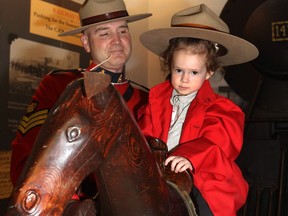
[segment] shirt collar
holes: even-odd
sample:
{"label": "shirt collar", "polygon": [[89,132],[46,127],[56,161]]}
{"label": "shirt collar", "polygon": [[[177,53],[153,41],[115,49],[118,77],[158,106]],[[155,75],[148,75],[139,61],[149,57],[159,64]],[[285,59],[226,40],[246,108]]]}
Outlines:
{"label": "shirt collar", "polygon": [[191,103],[191,102],[195,97],[197,93],[197,91],[189,94],[187,95],[179,95],[179,93],[174,89],[172,93],[172,95],[170,99],[170,103],[173,105],[177,105],[177,104],[181,103],[185,105]]}
{"label": "shirt collar", "polygon": [[119,73],[115,73],[101,67],[96,68],[95,70],[91,70],[92,68],[96,66],[96,64],[92,63],[94,64],[92,64],[86,69],[89,71],[99,73],[103,73],[109,75],[111,78],[111,82],[113,83],[117,83],[125,81],[125,78],[123,76],[123,72]]}

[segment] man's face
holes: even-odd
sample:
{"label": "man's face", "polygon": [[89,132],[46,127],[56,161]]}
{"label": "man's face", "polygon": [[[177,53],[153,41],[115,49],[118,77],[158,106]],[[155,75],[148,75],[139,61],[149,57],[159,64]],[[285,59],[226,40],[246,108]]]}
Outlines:
{"label": "man's face", "polygon": [[125,64],[131,56],[132,48],[131,38],[127,22],[122,20],[123,21],[119,21],[111,22],[92,27],[84,31],[84,33],[81,38],[82,43],[84,48],[87,52],[91,54],[92,59],[95,64],[99,64],[106,59],[111,55],[111,59],[101,66],[108,70],[112,72],[122,72],[123,68]]}

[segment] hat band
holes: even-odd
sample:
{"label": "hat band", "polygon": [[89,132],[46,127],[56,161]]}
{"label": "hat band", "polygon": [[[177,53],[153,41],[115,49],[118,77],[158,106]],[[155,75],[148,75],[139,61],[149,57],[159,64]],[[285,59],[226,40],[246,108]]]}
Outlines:
{"label": "hat band", "polygon": [[129,16],[128,12],[125,10],[121,11],[118,11],[104,14],[87,18],[83,19],[82,22],[82,26],[84,26],[92,24],[99,22],[100,22],[113,19],[122,17]]}
{"label": "hat band", "polygon": [[[204,29],[211,30],[219,32],[222,32],[218,30],[209,26],[202,25],[196,24],[186,23],[188,24],[183,24],[171,25],[171,27],[188,27],[199,28]],[[223,56],[227,54],[228,52],[228,50],[221,44],[214,42],[216,51],[218,56]]]}
{"label": "hat band", "polygon": [[186,23],[188,24],[183,24],[171,25],[171,27],[189,27],[200,28],[204,29],[213,30],[220,31],[216,29],[209,26],[202,25],[196,24]]}

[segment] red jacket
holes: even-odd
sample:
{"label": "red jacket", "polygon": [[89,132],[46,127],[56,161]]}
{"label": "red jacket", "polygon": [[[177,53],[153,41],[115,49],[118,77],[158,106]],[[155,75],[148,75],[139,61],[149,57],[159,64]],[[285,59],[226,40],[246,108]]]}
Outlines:
{"label": "red jacket", "polygon": [[[193,174],[195,186],[198,188],[215,216],[236,215],[236,211],[245,203],[248,191],[248,186],[242,175],[240,170],[234,161],[238,156],[242,146],[244,122],[244,115],[240,108],[234,104],[229,100],[214,93],[208,81],[205,81],[203,85],[192,102],[187,112],[186,118],[182,128],[179,144],[171,154],[181,156],[189,159],[192,164],[194,169]],[[139,122],[139,126],[143,131],[144,135],[159,138],[167,143],[168,132],[170,125],[172,110],[170,99],[173,90],[169,80],[156,86],[150,90],[149,97],[149,102],[145,109],[141,110],[142,118]]]}
{"label": "red jacket", "polygon": [[[27,109],[27,113],[23,117],[18,127],[15,139],[11,143],[12,147],[11,166],[10,174],[13,185],[15,185],[18,178],[32,149],[33,145],[41,127],[44,123],[49,111],[56,102],[68,84],[72,81],[83,76],[80,72],[72,73],[74,72],[59,72],[61,73],[50,74],[46,75],[40,83],[38,88],[33,96],[30,104]],[[148,97],[148,93],[137,88],[133,88],[133,93],[130,99],[128,100],[127,105],[135,117],[137,112],[137,111],[143,104],[147,103]],[[131,91],[131,84],[127,81],[128,82],[118,83],[114,85],[117,90],[123,95],[129,87]],[[91,68],[96,65],[93,64],[88,67]]]}

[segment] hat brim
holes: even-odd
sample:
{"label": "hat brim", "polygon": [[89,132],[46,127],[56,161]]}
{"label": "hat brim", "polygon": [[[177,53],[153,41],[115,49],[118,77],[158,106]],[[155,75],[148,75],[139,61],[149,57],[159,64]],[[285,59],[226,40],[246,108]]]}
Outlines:
{"label": "hat brim", "polygon": [[132,22],[140,20],[148,17],[152,15],[151,13],[144,13],[146,14],[141,14],[128,16],[112,19],[99,22],[84,26],[59,34],[59,36],[63,36],[74,35],[83,32],[84,30],[94,26],[111,22],[125,20],[128,22]]}
{"label": "hat brim", "polygon": [[140,40],[145,47],[156,55],[161,56],[168,47],[169,46],[169,42],[172,38],[185,37],[195,38],[208,40],[217,43],[226,48],[227,52],[224,56],[219,56],[221,66],[227,66],[232,65],[239,64],[251,61],[257,57],[259,53],[257,48],[251,43],[243,39],[233,35],[227,33],[211,30],[198,28],[184,27],[172,27],[168,28],[156,29],[145,32],[140,36]]}

